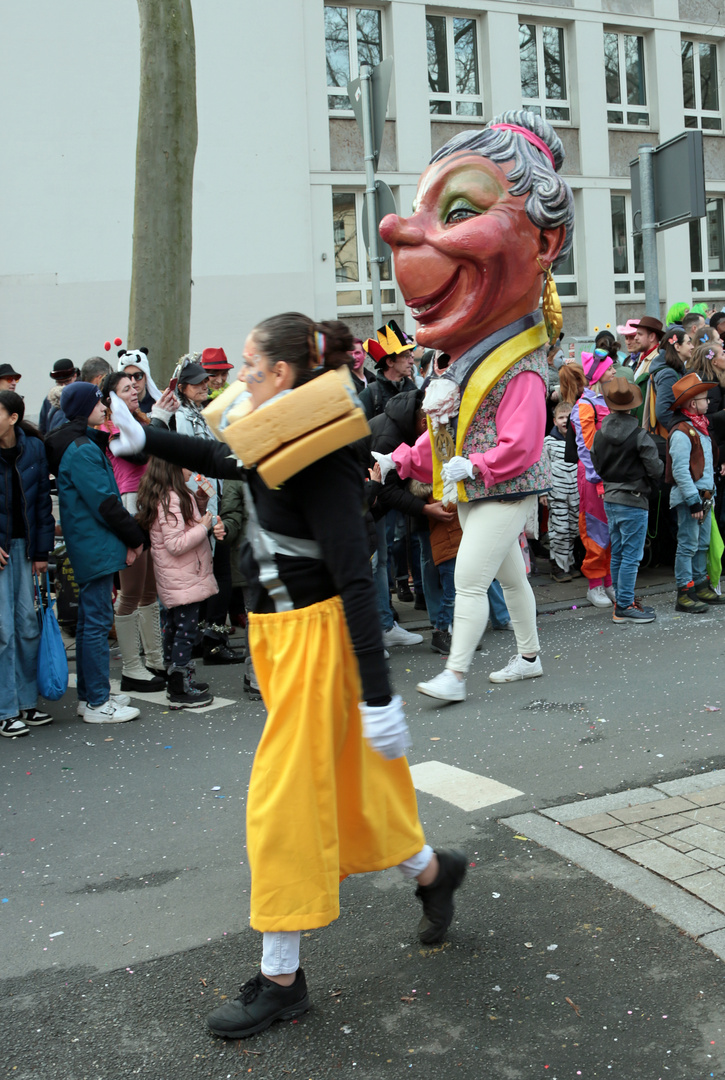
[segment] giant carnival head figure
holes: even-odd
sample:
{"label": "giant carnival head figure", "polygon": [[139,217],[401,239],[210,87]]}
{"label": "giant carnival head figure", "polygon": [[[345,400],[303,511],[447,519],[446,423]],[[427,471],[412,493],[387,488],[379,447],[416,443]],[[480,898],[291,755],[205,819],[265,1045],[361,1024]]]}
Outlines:
{"label": "giant carnival head figure", "polygon": [[563,145],[551,126],[543,118],[525,111],[510,111],[494,119],[484,130],[462,131],[435,153],[420,179],[411,217],[389,215],[382,220],[379,234],[393,248],[397,281],[418,326],[416,337],[419,344],[445,350],[454,360],[476,343],[538,309],[546,272],[564,258],[571,250],[574,211],[572,191],[558,174],[564,159]]}

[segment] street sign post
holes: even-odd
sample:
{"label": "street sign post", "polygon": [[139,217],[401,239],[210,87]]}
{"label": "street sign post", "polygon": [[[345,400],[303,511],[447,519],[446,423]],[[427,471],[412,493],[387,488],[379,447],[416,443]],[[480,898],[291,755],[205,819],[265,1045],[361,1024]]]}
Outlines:
{"label": "street sign post", "polygon": [[377,330],[382,324],[382,311],[380,281],[380,264],[388,257],[379,253],[382,242],[378,233],[378,193],[375,176],[384,130],[386,110],[393,65],[392,58],[387,58],[373,69],[366,63],[360,63],[360,77],[348,83],[348,95],[359,126],[362,130],[366,182],[364,219],[367,233],[365,240],[369,255],[374,326]]}
{"label": "street sign post", "polygon": [[703,217],[706,213],[702,132],[698,130],[689,130],[657,147],[642,144],[638,149],[639,157],[630,163],[633,222],[633,232],[642,234],[646,313],[656,318],[660,317],[656,232]]}

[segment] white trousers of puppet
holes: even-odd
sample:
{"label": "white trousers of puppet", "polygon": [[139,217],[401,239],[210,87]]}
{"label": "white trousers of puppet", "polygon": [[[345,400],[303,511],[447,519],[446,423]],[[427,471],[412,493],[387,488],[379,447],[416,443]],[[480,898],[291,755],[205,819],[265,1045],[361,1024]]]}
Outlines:
{"label": "white trousers of puppet", "polygon": [[446,668],[461,673],[469,670],[476,648],[486,628],[489,617],[488,589],[493,579],[497,578],[501,584],[515,634],[518,654],[537,655],[540,649],[536,623],[536,605],[534,595],[528,580],[519,538],[529,516],[536,511],[537,495],[529,495],[522,499],[510,500],[483,499],[457,505],[463,535],[456,559],[455,574],[456,594],[451,649]]}

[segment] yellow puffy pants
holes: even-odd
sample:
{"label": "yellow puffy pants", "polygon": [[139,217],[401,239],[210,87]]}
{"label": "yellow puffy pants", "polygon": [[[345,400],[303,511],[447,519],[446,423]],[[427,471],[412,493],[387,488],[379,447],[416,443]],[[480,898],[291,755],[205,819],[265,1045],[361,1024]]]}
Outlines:
{"label": "yellow puffy pants", "polygon": [[253,764],[247,806],[247,847],[251,870],[251,926],[260,932],[305,930],[325,926],[339,916],[339,881],[349,874],[375,871],[394,866],[420,852],[425,842],[418,816],[416,797],[406,758],[388,762],[363,740],[359,709],[360,691],[359,672],[339,596],[300,610],[249,616],[249,643],[256,675],[269,713]]}

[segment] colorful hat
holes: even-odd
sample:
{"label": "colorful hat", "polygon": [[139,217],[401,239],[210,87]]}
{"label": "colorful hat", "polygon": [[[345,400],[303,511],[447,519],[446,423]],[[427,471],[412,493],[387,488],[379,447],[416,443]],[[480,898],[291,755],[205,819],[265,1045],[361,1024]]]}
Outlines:
{"label": "colorful hat", "polygon": [[368,339],[363,342],[363,348],[378,366],[382,363],[386,357],[398,355],[416,348],[415,344],[399,327],[395,320],[392,320],[377,331],[377,337]]}
{"label": "colorful hat", "polygon": [[674,401],[670,406],[671,410],[675,411],[684,407],[691,399],[708,390],[718,385],[712,382],[703,382],[697,373],[691,372],[672,384],[672,391],[674,395]]}
{"label": "colorful hat", "polygon": [[643,396],[640,388],[623,377],[616,377],[605,384],[602,388],[602,394],[608,407],[614,411],[628,411],[642,404]]}
{"label": "colorful hat", "polygon": [[203,350],[201,357],[201,366],[210,374],[222,374],[234,368],[228,361],[223,348],[207,348]]}
{"label": "colorful hat", "polygon": [[626,337],[635,335],[638,325],[634,320],[628,319],[625,325],[617,325],[617,331],[618,335]]}
{"label": "colorful hat", "polygon": [[582,351],[581,356],[581,364],[587,380],[590,385],[597,383],[603,374],[613,366],[613,360],[610,356],[601,357],[591,353]]}

